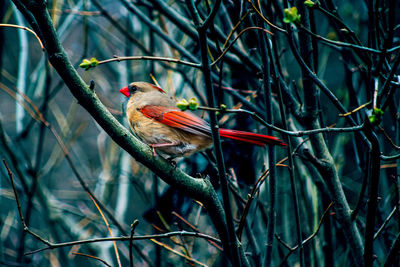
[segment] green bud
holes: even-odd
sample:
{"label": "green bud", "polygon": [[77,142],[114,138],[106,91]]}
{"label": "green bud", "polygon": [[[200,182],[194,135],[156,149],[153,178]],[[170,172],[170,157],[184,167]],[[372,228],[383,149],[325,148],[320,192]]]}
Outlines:
{"label": "green bud", "polygon": [[195,110],[197,109],[199,105],[196,98],[192,97],[194,98],[190,98],[188,104],[188,108],[191,110]]}
{"label": "green bud", "polygon": [[227,108],[228,107],[224,104],[221,104],[220,107],[222,110],[226,110]]}
{"label": "green bud", "polygon": [[86,71],[97,66],[99,63],[99,61],[95,58],[94,57],[89,60],[87,59],[83,59],[82,63],[78,66],[80,67],[86,70]]}
{"label": "green bud", "polygon": [[284,9],[284,17],[283,22],[286,23],[299,23],[300,21],[301,15],[298,14],[298,11],[296,7],[290,7],[292,8],[288,8]]}
{"label": "green bud", "polygon": [[373,110],[373,114],[380,117],[384,114],[384,111],[378,108],[374,108]]}
{"label": "green bud", "polygon": [[135,219],[131,225],[131,228],[135,229],[138,224],[139,224],[139,220]]}
{"label": "green bud", "polygon": [[96,67],[97,66],[99,62],[96,58],[93,57],[90,59],[91,67]]}
{"label": "green bud", "polygon": [[368,117],[369,120],[371,124],[375,124],[377,121],[377,119],[375,115],[372,115]]}
{"label": "green bud", "polygon": [[89,60],[87,59],[83,59],[82,63],[79,65],[79,67],[84,68],[86,71],[89,67],[90,69],[90,64],[91,64]]}
{"label": "green bud", "polygon": [[368,118],[370,122],[370,123],[374,125],[379,124],[379,123],[381,120],[382,115],[383,117],[384,111],[378,108],[374,108],[372,112],[372,115],[368,117]]}
{"label": "green bud", "polygon": [[310,0],[306,0],[305,2],[304,0],[304,5],[310,8],[311,8],[315,6],[315,3],[314,2]]}
{"label": "green bud", "polygon": [[184,111],[188,108],[189,104],[186,99],[182,99],[181,101],[177,102],[176,106],[181,110]]}

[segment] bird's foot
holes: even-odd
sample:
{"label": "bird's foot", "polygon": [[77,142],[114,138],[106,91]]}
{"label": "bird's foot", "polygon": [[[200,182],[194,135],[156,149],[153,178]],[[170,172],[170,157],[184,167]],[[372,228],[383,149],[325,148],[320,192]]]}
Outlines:
{"label": "bird's foot", "polygon": [[157,157],[157,154],[154,146],[150,145],[148,145],[152,148],[153,156],[156,157]]}
{"label": "bird's foot", "polygon": [[170,142],[172,143],[160,143],[152,144],[148,144],[153,150],[153,154],[155,158],[157,155],[156,150],[155,152],[155,148],[166,147],[176,146],[178,144],[174,142]]}

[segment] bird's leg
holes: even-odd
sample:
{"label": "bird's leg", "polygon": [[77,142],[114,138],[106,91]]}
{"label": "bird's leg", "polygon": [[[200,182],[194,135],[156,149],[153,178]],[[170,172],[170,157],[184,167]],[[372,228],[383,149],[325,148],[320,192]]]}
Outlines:
{"label": "bird's leg", "polygon": [[153,150],[153,154],[155,158],[157,155],[156,150],[155,152],[155,148],[163,147],[174,146],[178,145],[178,143],[176,142],[173,142],[169,143],[165,143],[149,144],[149,145]]}

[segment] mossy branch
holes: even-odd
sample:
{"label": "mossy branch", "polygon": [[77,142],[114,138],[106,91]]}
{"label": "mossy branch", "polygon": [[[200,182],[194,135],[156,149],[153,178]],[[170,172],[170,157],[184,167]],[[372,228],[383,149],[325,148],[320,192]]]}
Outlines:
{"label": "mossy branch", "polygon": [[56,70],[80,105],[86,109],[93,118],[116,143],[138,161],[147,167],[167,183],[183,192],[204,204],[225,247],[227,239],[226,226],[224,211],[214,189],[209,181],[204,179],[197,179],[190,176],[180,170],[161,157],[154,157],[151,149],[132,135],[130,131],[120,124],[117,120],[107,109],[99,99],[94,91],[90,89],[77,72],[71,63],[60,43],[44,1],[40,0],[26,1],[12,0],[17,3],[18,8],[23,8],[23,13],[31,14],[35,19],[37,24],[41,31],[45,48],[50,62]]}

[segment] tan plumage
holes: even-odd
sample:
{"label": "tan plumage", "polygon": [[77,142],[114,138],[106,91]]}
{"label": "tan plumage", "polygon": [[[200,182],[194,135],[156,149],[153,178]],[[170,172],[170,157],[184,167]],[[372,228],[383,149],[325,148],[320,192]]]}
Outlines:
{"label": "tan plumage", "polygon": [[[211,133],[211,129],[208,123],[189,111],[180,111],[176,106],[176,102],[170,97],[160,88],[154,85],[143,82],[134,82],[119,91],[129,98],[126,112],[131,127],[133,131],[141,140],[154,148],[163,154],[173,157],[188,156],[195,152],[203,150],[212,144]],[[248,132],[226,129],[219,129],[219,134],[223,137],[245,142],[260,146],[264,146],[265,144],[287,146],[281,140],[275,137]]]}
{"label": "tan plumage", "polygon": [[[130,98],[127,105],[127,115],[132,131],[144,142],[150,145],[156,145],[157,149],[157,151],[174,157],[185,156],[189,156],[196,151],[203,150],[212,144],[212,139],[208,136],[204,136],[198,135],[165,125],[152,118],[145,116],[140,110],[146,106],[153,105],[162,106],[170,109],[171,111],[180,109],[175,108],[176,102],[170,97],[158,90],[157,91],[153,85],[142,82],[137,82],[135,83],[131,83],[130,86],[136,86],[138,89]],[[160,144],[166,144],[166,146],[157,146]]]}

